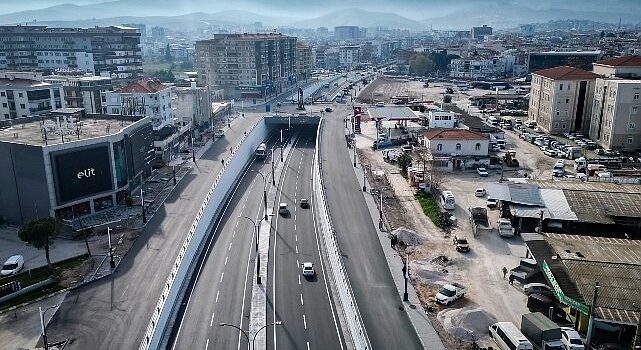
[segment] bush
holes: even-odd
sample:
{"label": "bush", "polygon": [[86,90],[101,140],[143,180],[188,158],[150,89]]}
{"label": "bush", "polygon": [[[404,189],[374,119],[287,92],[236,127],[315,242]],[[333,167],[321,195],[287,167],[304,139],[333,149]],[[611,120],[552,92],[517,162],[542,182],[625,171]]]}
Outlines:
{"label": "bush", "polygon": [[438,205],[435,200],[431,193],[426,193],[421,191],[414,195],[421,207],[424,213],[437,227],[441,227],[441,223]]}
{"label": "bush", "polygon": [[452,96],[450,95],[445,95],[443,99],[443,103],[451,103],[452,101]]}

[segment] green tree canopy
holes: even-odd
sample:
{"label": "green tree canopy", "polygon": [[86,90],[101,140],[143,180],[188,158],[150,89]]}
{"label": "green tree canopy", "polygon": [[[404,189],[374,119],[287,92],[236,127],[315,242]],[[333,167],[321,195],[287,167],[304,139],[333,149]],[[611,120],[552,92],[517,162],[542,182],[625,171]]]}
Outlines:
{"label": "green tree canopy", "polygon": [[18,231],[18,235],[21,240],[40,250],[44,249],[48,265],[51,270],[52,267],[49,255],[50,246],[52,247],[57,236],[62,229],[62,224],[58,219],[50,217],[43,218],[34,219],[24,224]]}
{"label": "green tree canopy", "polygon": [[434,67],[434,64],[431,59],[421,52],[412,56],[409,61],[410,67],[415,74],[420,75],[424,75],[427,73],[432,71]]}

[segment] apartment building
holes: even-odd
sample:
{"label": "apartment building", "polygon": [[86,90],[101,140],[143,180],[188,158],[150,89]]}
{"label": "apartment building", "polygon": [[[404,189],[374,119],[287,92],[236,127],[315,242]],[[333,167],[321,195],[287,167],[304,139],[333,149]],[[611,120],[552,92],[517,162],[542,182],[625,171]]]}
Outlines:
{"label": "apartment building", "polygon": [[25,118],[45,113],[55,109],[63,107],[63,87],[58,84],[50,84],[38,80],[17,78],[0,78],[0,120],[14,119],[19,118]]}
{"label": "apartment building", "polygon": [[339,66],[344,69],[351,70],[356,66],[360,64],[360,55],[361,51],[360,46],[356,45],[351,45],[347,46],[341,46],[339,49]]}
{"label": "apartment building", "polygon": [[175,87],[173,93],[173,113],[176,118],[182,125],[186,125],[190,122],[197,127],[201,127],[209,125],[213,122],[211,90],[209,86],[197,87],[195,82],[192,82],[190,87]]}
{"label": "apartment building", "polygon": [[366,37],[367,29],[365,28],[360,28],[357,26],[335,26],[334,29],[334,40],[352,40]]}
{"label": "apartment building", "polygon": [[296,47],[296,51],[297,53],[295,65],[296,69],[296,76],[298,80],[304,81],[311,77],[312,70],[314,69],[314,61],[311,47],[301,42],[297,42]]}
{"label": "apartment building", "polygon": [[94,76],[90,75],[79,76],[73,75],[69,76],[65,75],[52,75],[43,77],[43,81],[49,83],[62,85],[64,90],[64,106],[72,108],[84,108],[87,114],[98,114],[103,113],[104,104],[103,99],[105,93],[113,90],[111,78],[107,77]]}
{"label": "apartment building", "polygon": [[173,125],[172,94],[173,86],[166,85],[162,83],[157,79],[133,81],[121,89],[105,93],[105,102],[104,113],[107,114],[129,116],[147,116],[151,117],[154,131],[161,129],[168,125]]}
{"label": "apartment building", "polygon": [[74,71],[109,77],[115,80],[130,80],[139,78],[142,74],[142,61],[140,41],[140,33],[134,28],[116,26],[87,28],[49,28],[45,26],[0,26],[0,69],[15,70],[42,70],[48,73],[59,71]]}
{"label": "apartment building", "polygon": [[576,132],[589,133],[595,82],[599,75],[576,68],[564,66],[542,70],[532,73],[532,80],[528,114],[528,119],[537,122],[538,127],[551,134],[560,134],[566,132]]}
{"label": "apartment building", "polygon": [[473,40],[477,40],[481,41],[485,39],[485,37],[490,36],[492,35],[493,31],[492,27],[486,26],[488,25],[484,25],[480,27],[472,27],[470,33]]}
{"label": "apartment building", "polygon": [[476,57],[469,57],[467,58],[452,59],[450,65],[450,77],[474,79],[495,79],[504,77],[508,75],[507,66],[507,59],[503,57],[486,58]]}
{"label": "apartment building", "polygon": [[196,68],[198,72],[198,82],[200,86],[209,85],[213,88],[224,88],[226,96],[264,96],[268,94],[277,93],[287,86],[296,83],[296,48],[297,38],[274,33],[245,34],[215,34],[213,39],[197,41],[195,45],[196,51]]}
{"label": "apartment building", "polygon": [[592,118],[589,136],[604,148],[628,151],[633,151],[641,149],[641,56],[625,56],[618,58],[596,62],[594,66],[594,72],[598,72],[604,77],[596,79],[592,113]]}

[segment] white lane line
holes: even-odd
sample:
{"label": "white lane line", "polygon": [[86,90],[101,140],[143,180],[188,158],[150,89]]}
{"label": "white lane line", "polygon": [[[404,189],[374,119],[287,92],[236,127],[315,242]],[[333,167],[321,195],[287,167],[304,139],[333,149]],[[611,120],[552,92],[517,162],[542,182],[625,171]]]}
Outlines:
{"label": "white lane line", "polygon": [[307,346],[307,350],[310,350],[310,343],[308,342],[306,342]]}
{"label": "white lane line", "polygon": [[233,242],[230,242],[230,244],[228,250],[229,251],[230,251],[232,246]]}
{"label": "white lane line", "polygon": [[303,298],[303,296],[301,292],[300,297],[301,305],[304,305]]}
{"label": "white lane line", "polygon": [[297,234],[295,234],[295,240],[297,243],[298,239]]}
{"label": "white lane line", "polygon": [[217,303],[219,298],[219,295],[220,291],[217,291],[215,302]]}
{"label": "white lane line", "polygon": [[296,260],[297,264],[297,269],[300,265],[299,260],[298,259]]}
{"label": "white lane line", "polygon": [[296,213],[294,216],[294,220],[298,219],[297,218]]}
{"label": "white lane line", "polygon": [[307,329],[307,327],[306,318],[304,314],[303,315],[304,328]]}
{"label": "white lane line", "polygon": [[224,271],[223,273],[222,271],[221,276],[219,283],[222,282],[224,275]]}
{"label": "white lane line", "polygon": [[295,223],[294,225],[294,231],[298,230],[297,229],[297,225]]}
{"label": "white lane line", "polygon": [[298,278],[298,284],[301,285],[301,278],[299,273]]}
{"label": "white lane line", "polygon": [[209,342],[209,337],[206,342],[205,350],[209,349],[208,348]]}
{"label": "white lane line", "polygon": [[224,266],[225,265],[226,267],[228,260],[228,255],[225,260]]}
{"label": "white lane line", "polygon": [[232,238],[235,238],[235,234],[236,232],[234,229],[232,236]]}
{"label": "white lane line", "polygon": [[239,224],[239,221],[237,221],[235,227],[237,228]]}
{"label": "white lane line", "polygon": [[297,255],[298,253],[298,248],[296,244],[295,249]]}
{"label": "white lane line", "polygon": [[210,321],[210,327],[214,326],[213,325],[213,322],[215,314],[216,313],[212,313],[212,315]]}

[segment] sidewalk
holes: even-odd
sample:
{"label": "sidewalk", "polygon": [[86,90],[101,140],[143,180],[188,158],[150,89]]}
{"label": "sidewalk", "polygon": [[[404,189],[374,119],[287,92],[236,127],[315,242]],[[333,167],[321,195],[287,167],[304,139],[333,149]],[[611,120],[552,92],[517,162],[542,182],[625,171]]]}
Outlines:
{"label": "sidewalk", "polygon": [[[443,343],[433,327],[431,322],[423,310],[413,285],[408,282],[408,291],[409,301],[404,303],[406,312],[418,335],[425,349],[434,350],[445,350]],[[368,207],[371,217],[386,258],[389,267],[401,300],[404,292],[404,279],[402,275],[402,270],[403,264],[399,256],[396,252],[390,245],[390,240],[387,236],[387,233],[381,231],[378,227],[378,209],[374,197],[368,193],[364,193],[364,197]],[[362,163],[358,162],[354,170],[358,179],[363,179]],[[365,183],[367,191],[372,190],[368,181]],[[402,190],[400,195],[405,195]]]}

